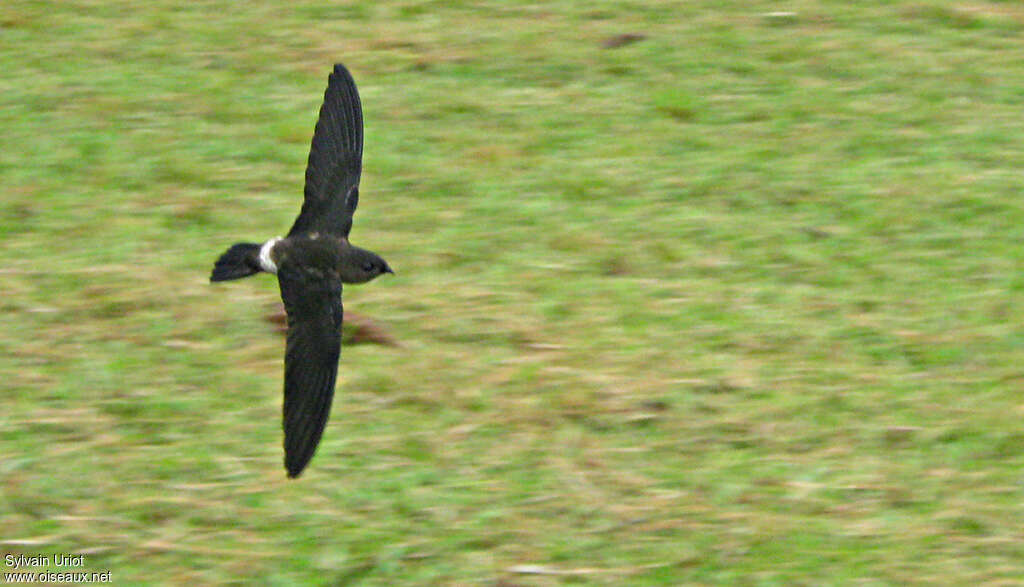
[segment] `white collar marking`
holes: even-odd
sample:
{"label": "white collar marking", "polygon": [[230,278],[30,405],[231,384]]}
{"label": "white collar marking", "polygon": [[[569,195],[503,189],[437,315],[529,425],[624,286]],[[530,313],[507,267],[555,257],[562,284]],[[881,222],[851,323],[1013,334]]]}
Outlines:
{"label": "white collar marking", "polygon": [[280,237],[276,237],[271,239],[264,243],[260,249],[258,258],[259,260],[260,267],[263,271],[274,274],[277,274],[277,267],[271,257],[271,252],[276,243],[283,239]]}

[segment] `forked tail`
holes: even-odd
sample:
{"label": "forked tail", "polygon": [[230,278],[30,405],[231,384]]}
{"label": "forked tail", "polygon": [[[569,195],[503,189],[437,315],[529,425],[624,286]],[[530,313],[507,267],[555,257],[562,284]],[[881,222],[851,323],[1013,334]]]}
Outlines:
{"label": "forked tail", "polygon": [[216,262],[210,278],[210,282],[215,282],[240,279],[260,272],[259,254],[261,245],[252,243],[238,243],[229,248]]}

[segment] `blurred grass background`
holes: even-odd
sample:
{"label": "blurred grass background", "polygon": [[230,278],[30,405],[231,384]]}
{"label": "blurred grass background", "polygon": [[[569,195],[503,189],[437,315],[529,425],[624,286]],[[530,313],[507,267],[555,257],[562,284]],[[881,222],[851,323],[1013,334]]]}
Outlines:
{"label": "blurred grass background", "polygon": [[[6,553],[87,553],[86,569],[111,570],[115,583],[329,585],[1019,584],[1024,578],[1024,310],[1024,181],[1024,8],[1017,2],[518,2],[32,2],[12,0],[0,11],[0,390],[0,550]],[[317,456],[301,481],[287,482],[282,467],[280,416],[283,340],[264,319],[278,301],[276,282],[266,277],[220,286],[206,283],[212,261],[231,243],[284,233],[300,207],[307,147],[332,63],[345,62],[360,85],[366,122],[365,171],[352,241],[387,257],[399,275],[345,290],[345,310],[372,317],[403,346],[346,345],[333,414]],[[640,41],[606,49],[606,41],[624,33],[645,35]]]}

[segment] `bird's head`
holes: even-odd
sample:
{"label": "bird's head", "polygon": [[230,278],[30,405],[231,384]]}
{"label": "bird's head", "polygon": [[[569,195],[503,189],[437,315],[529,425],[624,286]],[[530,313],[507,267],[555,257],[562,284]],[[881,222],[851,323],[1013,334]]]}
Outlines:
{"label": "bird's head", "polygon": [[385,260],[375,253],[354,246],[349,248],[341,261],[340,275],[343,283],[365,283],[384,273],[394,273]]}

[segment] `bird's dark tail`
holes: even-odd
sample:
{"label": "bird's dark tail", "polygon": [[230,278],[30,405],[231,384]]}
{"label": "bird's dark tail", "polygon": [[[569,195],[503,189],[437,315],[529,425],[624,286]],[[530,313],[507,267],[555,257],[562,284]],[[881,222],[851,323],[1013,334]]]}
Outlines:
{"label": "bird's dark tail", "polygon": [[240,279],[260,272],[259,255],[261,244],[245,243],[238,243],[229,248],[216,262],[210,278],[210,282],[215,282]]}

